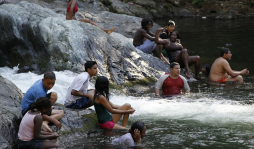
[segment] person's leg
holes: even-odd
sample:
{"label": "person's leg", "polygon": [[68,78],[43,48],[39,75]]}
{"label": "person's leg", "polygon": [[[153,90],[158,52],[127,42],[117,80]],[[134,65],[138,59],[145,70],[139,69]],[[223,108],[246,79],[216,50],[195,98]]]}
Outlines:
{"label": "person's leg", "polygon": [[[127,122],[129,117],[129,114],[116,114],[112,114],[113,122],[116,123],[119,121],[122,116],[123,115],[125,115],[123,117],[123,121],[122,126],[126,127],[127,126]],[[121,110],[127,110],[131,109],[131,105],[129,103],[125,103],[125,104],[119,107],[118,109]]]}
{"label": "person's leg", "polygon": [[[46,115],[43,115],[43,117],[48,117],[53,118],[57,120],[61,119],[64,115],[64,111],[62,110],[52,110],[52,112],[50,116]],[[48,125],[49,123],[49,121],[43,121],[42,125],[42,129],[46,132],[52,132],[52,131]]]}
{"label": "person's leg", "polygon": [[195,78],[199,79],[200,65],[200,57],[198,56],[189,56],[188,58],[188,62],[189,66],[193,65],[194,63],[195,71]]}
{"label": "person's leg", "polygon": [[189,70],[188,58],[189,56],[187,50],[188,49],[184,49],[176,56],[175,60],[177,60],[175,61],[181,64],[184,64],[185,68],[185,76],[188,78],[192,77],[191,76]]}
{"label": "person's leg", "polygon": [[128,128],[118,124],[114,124],[116,125],[112,128],[115,129],[128,129]]}
{"label": "person's leg", "polygon": [[239,76],[233,78],[230,76],[228,76],[228,79],[227,77],[225,81],[228,82],[236,82],[243,83],[243,77],[241,75],[237,75]]}
{"label": "person's leg", "polygon": [[52,92],[48,94],[47,94],[46,98],[47,97],[50,99],[52,107],[56,101],[58,97],[56,92]]}
{"label": "person's leg", "polygon": [[161,58],[161,50],[163,49],[160,49],[160,46],[156,46],[153,51],[152,51],[155,57]]}
{"label": "person's leg", "polygon": [[54,140],[46,140],[44,141],[43,142],[42,149],[56,148],[58,148],[62,146],[55,142],[57,141]]}
{"label": "person's leg", "polygon": [[98,25],[93,21],[86,19],[80,19],[77,21],[80,21],[84,22],[89,23],[100,28],[104,31],[109,34],[113,32],[115,32],[113,31],[117,28],[115,27],[111,29],[106,29]]}

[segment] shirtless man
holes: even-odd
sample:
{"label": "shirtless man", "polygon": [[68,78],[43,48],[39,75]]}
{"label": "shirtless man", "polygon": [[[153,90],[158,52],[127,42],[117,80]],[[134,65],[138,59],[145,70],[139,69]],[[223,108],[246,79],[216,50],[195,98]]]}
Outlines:
{"label": "shirtless man", "polygon": [[160,77],[155,86],[155,94],[157,97],[161,97],[160,95],[160,91],[162,88],[162,95],[163,97],[175,95],[180,95],[183,88],[185,94],[186,93],[191,92],[188,84],[186,80],[183,76],[180,75],[180,67],[179,63],[175,62],[174,62],[170,64],[170,73],[163,75]]}
{"label": "shirtless man", "polygon": [[210,72],[209,79],[209,81],[224,82],[238,82],[243,83],[243,77],[240,75],[245,75],[249,74],[249,72],[246,68],[240,71],[236,71],[232,70],[228,62],[228,60],[231,60],[231,56],[232,56],[230,49],[226,48],[222,48],[221,51],[221,57],[217,58],[212,65]]}
{"label": "shirtless man", "polygon": [[151,32],[151,30],[153,26],[153,21],[146,18],[141,21],[141,25],[142,27],[137,30],[134,36],[133,41],[133,45],[138,49],[144,52],[149,54],[153,52],[154,56],[159,58],[163,60],[165,62],[169,64],[170,64],[167,59],[163,56],[161,52],[163,47],[162,45],[156,45],[158,44],[154,42],[155,38],[155,34]]}

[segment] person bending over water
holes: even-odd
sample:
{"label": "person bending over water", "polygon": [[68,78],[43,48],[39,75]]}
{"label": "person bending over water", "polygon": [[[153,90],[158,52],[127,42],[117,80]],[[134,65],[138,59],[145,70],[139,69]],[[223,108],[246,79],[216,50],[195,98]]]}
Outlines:
{"label": "person bending over water", "polygon": [[209,81],[224,82],[238,82],[243,83],[243,77],[240,75],[248,75],[249,73],[250,72],[246,68],[240,71],[236,71],[232,70],[228,62],[228,60],[231,60],[232,55],[230,49],[226,48],[222,48],[220,57],[216,59],[212,65],[210,72],[209,79]]}
{"label": "person bending over water", "polygon": [[82,18],[84,19],[76,19],[75,14],[78,11],[77,0],[69,0],[68,4],[67,5],[66,20],[72,20],[72,19],[80,21],[87,23],[89,23],[100,28],[104,31],[109,34],[113,32],[115,32],[113,31],[117,28],[115,27],[111,29],[106,29],[96,24],[95,22],[88,19]]}
{"label": "person bending over water", "polygon": [[[33,148],[43,149],[56,148],[61,147],[60,145],[56,143],[56,139],[60,136],[58,134],[47,132],[41,131],[42,124],[43,120],[42,115],[47,114],[50,112],[51,108],[51,102],[49,98],[45,97],[40,97],[34,103],[30,104],[30,109],[24,116],[20,124],[19,129],[18,136],[16,141],[19,149],[35,149]],[[34,110],[37,109],[37,111]]]}
{"label": "person bending over water", "polygon": [[[97,78],[95,85],[95,90],[94,99],[93,101],[98,120],[98,124],[103,128],[106,129],[126,129],[127,123],[129,116],[129,114],[133,114],[135,111],[131,106],[130,104],[126,103],[123,105],[122,106],[116,105],[109,101],[109,82],[107,78],[103,76],[101,76]],[[122,116],[123,114],[123,120],[122,125],[116,124],[120,119]]]}
{"label": "person bending over water", "polygon": [[166,39],[160,39],[158,34],[164,30],[164,28],[159,28],[156,33],[155,40],[156,43],[158,44],[162,44],[165,49],[170,60],[170,63],[174,62],[178,62],[179,63],[185,67],[185,74],[187,78],[190,78],[191,76],[190,72],[189,67],[190,66],[194,64],[195,68],[195,78],[197,79],[201,79],[199,78],[200,64],[200,58],[198,55],[194,56],[189,56],[187,50],[188,49],[183,49],[183,46],[179,43],[177,41],[178,36],[179,36],[178,32],[175,31],[171,32],[170,36],[170,40]]}
{"label": "person bending over water", "polygon": [[154,42],[155,38],[155,34],[151,32],[151,30],[153,26],[153,21],[150,19],[149,19],[146,18],[141,21],[141,28],[138,29],[135,34],[133,40],[133,45],[138,49],[144,52],[145,53],[149,54],[153,52],[154,56],[159,58],[161,59],[168,64],[169,64],[168,60],[165,58],[161,52],[162,52],[162,45],[156,45],[158,44]]}
{"label": "person bending over water", "polygon": [[113,144],[125,144],[129,146],[135,146],[135,144],[139,144],[141,142],[141,138],[143,138],[146,134],[146,127],[144,123],[142,122],[136,121],[138,122],[133,123],[130,129],[129,128],[129,133],[126,134],[120,137],[113,140],[112,141]]}
{"label": "person bending over water", "polygon": [[165,97],[175,95],[179,95],[181,94],[181,90],[184,89],[184,93],[186,93],[190,92],[190,89],[188,84],[186,80],[183,76],[180,75],[180,67],[179,63],[175,62],[174,62],[170,64],[170,73],[163,75],[160,77],[155,86],[155,94],[157,97],[161,97],[160,95],[160,91],[162,87],[162,93],[163,97]]}

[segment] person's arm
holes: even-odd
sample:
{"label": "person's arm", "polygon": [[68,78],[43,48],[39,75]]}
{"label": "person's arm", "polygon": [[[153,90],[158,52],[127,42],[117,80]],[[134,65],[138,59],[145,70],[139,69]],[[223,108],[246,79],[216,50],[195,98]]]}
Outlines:
{"label": "person's arm", "polygon": [[133,139],[138,145],[141,141],[141,138],[140,131],[137,129],[134,130],[134,135]]}
{"label": "person's arm", "polygon": [[240,71],[233,71],[230,66],[228,62],[226,60],[222,62],[222,66],[224,70],[225,70],[227,74],[231,76],[233,78],[238,76],[239,75],[246,75],[250,72],[246,69],[248,68],[246,68]]}
{"label": "person's arm", "polygon": [[157,44],[161,44],[164,45],[168,43],[171,43],[166,39],[160,39],[159,37],[159,33],[165,29],[163,28],[159,28],[156,33],[155,37],[155,41]]}
{"label": "person's arm", "polygon": [[131,114],[135,112],[135,110],[133,108],[128,110],[123,110],[113,109],[109,102],[108,102],[104,96],[100,95],[99,96],[99,103],[103,105],[110,113],[115,114],[126,114],[124,113]]}
{"label": "person's arm", "polygon": [[179,75],[183,81],[184,82],[184,86],[183,89],[185,94],[189,93],[190,92],[190,88],[187,82],[187,81],[183,76]]}
{"label": "person's arm", "polygon": [[160,94],[160,90],[157,88],[155,88],[155,96],[161,98]]}
{"label": "person's arm", "polygon": [[153,32],[149,31],[146,32],[151,36],[154,37],[155,35]]}
{"label": "person's arm", "polygon": [[89,94],[90,93],[85,93],[77,91],[73,89],[72,88],[71,95],[82,97],[87,97],[91,99],[93,99],[93,95]]}
{"label": "person's arm", "polygon": [[156,83],[155,88],[155,96],[157,97],[161,97],[160,94],[160,90],[162,87],[163,83],[165,80],[169,75],[170,74],[166,75],[162,75]]}
{"label": "person's arm", "polygon": [[150,36],[144,29],[140,29],[140,33],[143,34],[141,35],[145,37],[143,38],[146,38],[150,40],[150,41],[154,41],[155,39],[155,37]]}
{"label": "person's arm", "polygon": [[38,115],[36,115],[34,119],[34,139],[37,140],[41,140],[52,139],[56,139],[60,136],[57,134],[53,134],[53,133],[50,135],[45,135],[41,134],[41,128],[43,120],[42,116]]}

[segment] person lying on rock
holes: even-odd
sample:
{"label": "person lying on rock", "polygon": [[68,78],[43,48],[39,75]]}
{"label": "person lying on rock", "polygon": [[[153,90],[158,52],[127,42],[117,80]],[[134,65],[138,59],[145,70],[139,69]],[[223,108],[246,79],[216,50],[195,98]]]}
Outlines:
{"label": "person lying on rock", "polygon": [[30,104],[29,109],[30,109],[23,117],[19,127],[18,136],[16,141],[19,149],[45,149],[62,147],[57,143],[56,144],[56,140],[59,136],[60,135],[54,133],[41,131],[41,129],[43,121],[43,115],[47,115],[51,110],[51,101],[49,98],[45,97],[40,97],[34,102]]}
{"label": "person lying on rock", "polygon": [[[23,98],[21,102],[21,112],[23,116],[26,114],[29,109],[29,105],[36,101],[39,97],[46,97],[50,99],[52,105],[56,102],[57,98],[57,93],[55,92],[51,92],[47,94],[48,90],[49,90],[54,86],[56,78],[54,73],[51,71],[47,71],[49,72],[44,73],[44,78],[37,81],[28,89]],[[56,110],[52,109],[54,108],[53,106],[49,113],[45,114],[42,115],[43,119],[42,129],[47,132],[51,132],[53,131],[49,128],[48,123],[51,122],[55,124],[58,129],[62,128],[61,127],[61,123],[58,120],[62,118],[64,115],[64,111],[62,110]]]}
{"label": "person lying on rock", "polygon": [[[135,108],[134,110],[129,103],[126,103],[121,106],[114,104],[110,101],[109,100],[109,95],[110,97],[109,90],[109,82],[107,78],[103,76],[101,76],[97,78],[95,86],[95,92],[93,101],[98,120],[98,123],[102,128],[107,129],[126,129],[127,123],[129,116],[129,114],[133,114],[135,112]],[[116,124],[120,119],[123,115],[123,120],[122,125]]]}
{"label": "person lying on rock", "polygon": [[84,19],[76,19],[75,14],[78,11],[77,0],[69,0],[68,4],[67,5],[66,20],[72,20],[72,19],[80,21],[87,23],[89,23],[100,28],[104,31],[109,34],[113,32],[115,32],[113,31],[117,28],[115,27],[111,29],[106,29],[96,24],[95,22],[88,19],[82,18]]}
{"label": "person lying on rock", "polygon": [[176,62],[174,62],[170,64],[170,73],[165,74],[160,77],[155,86],[155,96],[157,97],[161,97],[160,92],[161,88],[162,90],[162,97],[165,97],[175,95],[181,95],[182,91],[181,93],[182,88],[184,91],[184,93],[186,93],[190,92],[190,88],[185,78],[181,75],[180,74],[180,64]]}
{"label": "person lying on rock", "polygon": [[156,45],[158,44],[154,42],[155,40],[155,34],[151,32],[151,30],[153,26],[153,21],[150,19],[144,18],[141,22],[141,28],[138,29],[135,34],[133,40],[133,45],[138,49],[144,52],[145,53],[149,54],[153,53],[154,56],[159,58],[161,59],[168,64],[169,64],[168,60],[163,56],[162,51],[163,46],[161,45]]}
{"label": "person lying on rock", "polygon": [[230,49],[226,48],[222,48],[220,57],[216,59],[212,65],[210,70],[209,81],[222,82],[236,82],[243,83],[243,77],[240,75],[248,75],[249,73],[250,72],[246,68],[240,71],[238,71],[232,70],[228,62],[230,60],[231,60],[232,55]]}
{"label": "person lying on rock", "polygon": [[155,40],[156,43],[159,44],[163,45],[164,49],[165,48],[170,61],[170,63],[175,62],[181,63],[179,64],[185,67],[185,75],[187,78],[191,78],[189,67],[190,66],[194,64],[195,68],[195,77],[196,79],[200,79],[199,75],[200,67],[200,58],[198,55],[194,56],[189,56],[186,48],[185,50],[182,45],[176,41],[180,38],[178,32],[174,31],[170,33],[170,40],[168,39],[160,39],[158,34],[164,30],[164,28],[159,28],[156,33]]}
{"label": "person lying on rock", "polygon": [[94,61],[87,61],[85,64],[85,72],[83,72],[76,77],[73,81],[68,89],[64,104],[67,108],[78,109],[85,108],[89,107],[93,105],[93,102],[94,90],[92,89],[88,91],[89,82],[90,78],[97,75],[97,63]]}

